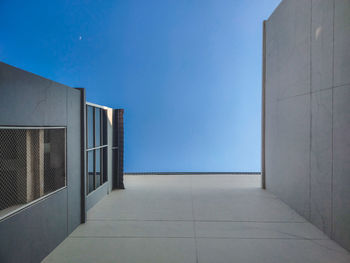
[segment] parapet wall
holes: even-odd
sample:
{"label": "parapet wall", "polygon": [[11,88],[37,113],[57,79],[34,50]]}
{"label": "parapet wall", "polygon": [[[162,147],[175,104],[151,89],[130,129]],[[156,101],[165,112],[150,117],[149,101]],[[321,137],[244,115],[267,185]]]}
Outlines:
{"label": "parapet wall", "polygon": [[265,82],[265,154],[266,188],[272,192],[344,247],[350,250],[350,0],[284,0],[265,23]]}

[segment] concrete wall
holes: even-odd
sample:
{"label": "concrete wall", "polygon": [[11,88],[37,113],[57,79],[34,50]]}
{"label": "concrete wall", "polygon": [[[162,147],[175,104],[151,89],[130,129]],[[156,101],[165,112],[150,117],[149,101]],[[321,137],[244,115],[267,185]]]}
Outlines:
{"label": "concrete wall", "polygon": [[350,55],[350,0],[284,0],[266,22],[265,77],[266,114],[265,127],[266,188],[275,194],[344,247],[350,250]]}
{"label": "concrete wall", "polygon": [[81,116],[80,99],[80,91],[10,66],[0,62],[0,126],[64,126],[67,130],[67,187],[53,194],[15,214],[0,221],[0,262],[39,262],[80,224],[81,184],[80,120]]}
{"label": "concrete wall", "polygon": [[87,211],[90,209],[105,197],[109,192],[109,182],[105,182],[104,184],[100,186],[95,190],[93,192],[89,193],[86,199],[86,209]]}

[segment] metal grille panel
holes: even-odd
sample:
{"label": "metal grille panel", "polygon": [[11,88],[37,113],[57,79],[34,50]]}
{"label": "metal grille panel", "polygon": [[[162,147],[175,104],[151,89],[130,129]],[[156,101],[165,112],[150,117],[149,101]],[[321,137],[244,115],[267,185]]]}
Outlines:
{"label": "metal grille panel", "polygon": [[0,128],[0,217],[4,216],[24,205],[33,201],[65,186],[66,184],[66,146],[65,129],[61,128],[55,129],[8,129]]}

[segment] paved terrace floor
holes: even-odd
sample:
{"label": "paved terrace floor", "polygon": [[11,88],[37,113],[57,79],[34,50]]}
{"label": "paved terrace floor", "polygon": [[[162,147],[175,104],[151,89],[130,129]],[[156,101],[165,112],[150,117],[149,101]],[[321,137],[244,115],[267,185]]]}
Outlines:
{"label": "paved terrace floor", "polygon": [[255,175],[130,175],[125,178],[127,190],[112,192],[89,211],[87,223],[80,226],[43,261],[47,262],[119,263],[227,263],[231,262],[244,263],[297,263],[350,262],[350,254],[328,238],[314,226],[307,222],[295,212],[269,192],[260,189],[260,177]]}

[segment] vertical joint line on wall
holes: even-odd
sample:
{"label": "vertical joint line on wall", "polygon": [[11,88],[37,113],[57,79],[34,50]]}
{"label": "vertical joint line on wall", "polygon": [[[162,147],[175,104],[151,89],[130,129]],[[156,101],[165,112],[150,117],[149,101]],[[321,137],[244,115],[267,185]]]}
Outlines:
{"label": "vertical joint line on wall", "polygon": [[266,20],[264,20],[263,23],[263,48],[262,53],[263,51],[262,58],[262,98],[261,103],[262,101],[261,116],[261,183],[262,189],[266,189],[266,175],[265,154],[265,133],[266,123],[265,125],[266,119]]}
{"label": "vertical joint line on wall", "polygon": [[333,0],[333,19],[332,24],[333,22],[333,28],[332,35],[333,33],[332,54],[332,79],[331,100],[331,109],[332,113],[331,122],[332,122],[331,127],[331,134],[332,138],[331,145],[331,192],[331,228],[330,226],[331,232],[331,237],[332,239],[334,235],[333,232],[333,220],[334,222],[333,213],[333,184],[334,170],[333,172],[334,166],[334,135],[333,130],[334,110],[334,49],[335,43],[334,45],[335,39],[335,0]]}
{"label": "vertical joint line on wall", "polygon": [[309,185],[309,210],[308,208],[309,215],[309,219],[311,219],[311,189],[312,191],[311,184],[311,171],[312,167],[311,163],[312,153],[312,46],[313,32],[312,28],[313,22],[313,11],[312,7],[313,5],[313,1],[310,1],[310,48],[309,53],[310,51],[310,58],[309,56],[310,62],[310,69],[309,67],[310,73],[310,103],[309,107],[310,113],[310,117],[309,136]]}

